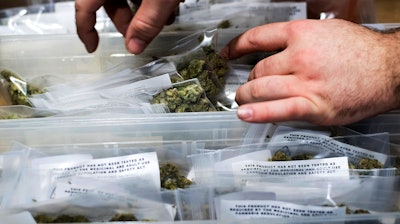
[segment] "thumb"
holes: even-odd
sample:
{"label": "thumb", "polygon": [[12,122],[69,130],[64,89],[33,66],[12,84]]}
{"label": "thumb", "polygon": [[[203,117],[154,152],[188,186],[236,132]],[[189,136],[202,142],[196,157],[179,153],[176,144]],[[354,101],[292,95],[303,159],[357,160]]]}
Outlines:
{"label": "thumb", "polygon": [[147,46],[160,32],[167,23],[171,15],[179,4],[180,0],[143,0],[139,8],[134,17],[130,23],[126,35],[126,46],[128,50],[132,53],[137,54],[141,53]]}

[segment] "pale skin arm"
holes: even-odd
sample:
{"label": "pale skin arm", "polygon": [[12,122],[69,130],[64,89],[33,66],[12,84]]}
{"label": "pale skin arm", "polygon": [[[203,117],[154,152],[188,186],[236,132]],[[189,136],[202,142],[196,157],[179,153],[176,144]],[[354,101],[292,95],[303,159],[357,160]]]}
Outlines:
{"label": "pale skin arm", "polygon": [[222,51],[222,55],[231,59],[250,53],[258,51],[271,51],[282,50],[276,54],[260,61],[254,68],[249,76],[249,81],[237,89],[236,100],[240,106],[237,112],[239,118],[248,122],[278,122],[298,120],[310,122],[319,125],[344,125],[400,107],[400,33],[383,34],[343,20],[331,19],[333,20],[305,20],[270,24],[254,28],[231,41]]}
{"label": "pale skin arm", "polygon": [[181,1],[179,0],[142,0],[141,4],[135,15],[133,15],[126,1],[127,0],[75,0],[77,34],[86,47],[87,51],[91,53],[95,51],[99,42],[99,35],[95,29],[96,19],[96,11],[100,9],[103,6],[117,29],[125,38],[125,44],[128,51],[135,54],[140,54],[171,19],[175,10]]}

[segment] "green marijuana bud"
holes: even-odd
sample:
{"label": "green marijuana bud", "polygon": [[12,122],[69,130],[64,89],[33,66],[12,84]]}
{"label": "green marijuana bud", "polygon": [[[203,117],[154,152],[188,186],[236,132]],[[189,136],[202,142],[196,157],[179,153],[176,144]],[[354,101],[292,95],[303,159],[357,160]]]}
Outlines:
{"label": "green marijuana bud", "polygon": [[28,100],[28,99],[31,95],[43,93],[45,92],[44,90],[30,85],[25,81],[18,75],[15,73],[9,70],[1,70],[0,75],[4,77],[9,83],[10,84],[9,89],[9,93],[11,97],[11,100],[14,105],[22,105],[31,106]]}
{"label": "green marijuana bud", "polygon": [[37,223],[89,223],[89,221],[86,217],[79,215],[76,216],[66,215],[63,214],[56,217],[52,217],[44,214],[40,214],[34,217],[34,218]]}
{"label": "green marijuana bud", "polygon": [[375,159],[363,158],[362,159],[361,158],[356,166],[357,169],[380,169],[384,168],[384,165],[382,163]]}
{"label": "green marijuana bud", "polygon": [[111,222],[116,221],[138,221],[136,217],[132,214],[115,214],[113,218],[109,221]]}
{"label": "green marijuana bud", "polygon": [[184,188],[192,184],[192,181],[181,175],[180,175],[178,166],[168,163],[161,166],[160,167],[160,171],[161,187],[166,189],[173,190],[180,188]]}
{"label": "green marijuana bud", "polygon": [[178,113],[183,112],[200,112],[215,111],[215,109],[206,97],[204,97],[204,91],[200,85],[192,83],[187,85],[180,85],[162,91],[153,97],[151,104],[165,104],[168,108],[170,112],[174,112]]}

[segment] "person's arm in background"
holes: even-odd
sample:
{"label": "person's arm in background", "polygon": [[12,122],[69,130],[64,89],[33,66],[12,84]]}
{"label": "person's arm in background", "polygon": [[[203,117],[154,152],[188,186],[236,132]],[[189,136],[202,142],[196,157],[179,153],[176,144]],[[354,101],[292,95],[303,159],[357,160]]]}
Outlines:
{"label": "person's arm in background", "polygon": [[281,51],[258,62],[249,76],[249,81],[237,89],[236,99],[240,106],[237,113],[240,119],[250,122],[275,122],[297,120],[307,121],[320,125],[340,125],[347,124],[400,107],[400,33],[380,33],[347,21],[335,19],[327,20],[303,20],[270,24],[251,29],[233,40],[222,50],[222,54],[229,59],[236,58],[246,54],[258,51]]}
{"label": "person's arm in background", "polygon": [[75,0],[77,33],[79,37],[84,44],[88,52],[94,52],[98,46],[99,38],[97,31],[95,30],[96,18],[96,11],[100,9],[103,6],[109,16],[117,29],[125,38],[125,43],[129,52],[136,54],[141,53],[145,48],[159,33],[167,23],[169,23],[174,16],[174,12],[181,1],[179,0],[149,0],[135,1],[140,3],[140,7],[134,16],[126,0]]}

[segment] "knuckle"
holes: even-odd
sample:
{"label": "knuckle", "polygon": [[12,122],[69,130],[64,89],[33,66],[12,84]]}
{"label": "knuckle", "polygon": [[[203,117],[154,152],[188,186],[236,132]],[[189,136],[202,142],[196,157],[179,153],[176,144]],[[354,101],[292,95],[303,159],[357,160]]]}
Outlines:
{"label": "knuckle", "polygon": [[286,28],[288,35],[295,35],[295,36],[304,34],[305,32],[309,32],[309,30],[313,28],[312,27],[313,22],[310,20],[294,20],[288,22]]}
{"label": "knuckle", "polygon": [[263,82],[259,80],[252,82],[249,90],[251,95],[253,99],[257,100],[262,98],[263,97],[263,93],[267,87],[269,83],[267,82]]}
{"label": "knuckle", "polygon": [[248,44],[254,47],[257,47],[261,45],[263,40],[259,40],[261,39],[258,37],[262,36],[263,31],[264,32],[262,28],[256,27],[256,28],[249,30],[247,34],[247,40]]}

